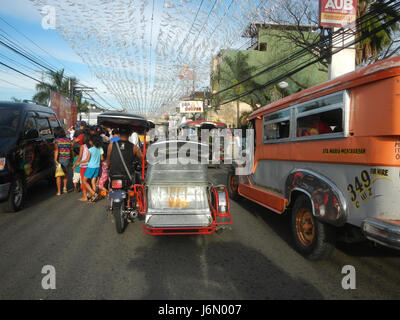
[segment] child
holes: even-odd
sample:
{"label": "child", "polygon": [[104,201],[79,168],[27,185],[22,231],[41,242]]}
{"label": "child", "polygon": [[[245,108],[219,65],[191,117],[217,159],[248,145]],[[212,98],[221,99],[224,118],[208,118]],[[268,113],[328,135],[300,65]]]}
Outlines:
{"label": "child", "polygon": [[74,192],[80,192],[79,187],[81,183],[80,167],[79,165],[75,165],[79,157],[80,150],[80,146],[78,145],[76,145],[73,149],[74,158],[73,161],[73,165],[74,169],[73,176]]}
{"label": "child", "polygon": [[87,163],[87,168],[85,172],[83,181],[82,181],[90,195],[88,195],[88,199],[91,203],[98,199],[98,195],[96,191],[96,180],[99,174],[100,167],[101,151],[100,152],[101,144],[101,138],[97,135],[93,135],[89,138],[89,142],[92,147],[88,150],[88,154],[86,159],[77,163],[79,165]]}
{"label": "child", "polygon": [[74,172],[76,165],[80,167],[81,184],[82,194],[83,192],[83,197],[78,200],[81,201],[86,201],[88,200],[86,187],[84,183],[84,175],[87,168],[88,163],[89,162],[85,160],[88,160],[90,143],[89,142],[89,137],[87,133],[85,131],[85,135],[84,133],[82,139],[78,144],[80,145],[80,150],[78,158],[74,165]]}
{"label": "child", "polygon": [[103,151],[101,155],[101,175],[99,181],[99,189],[101,193],[107,193],[107,188],[106,190],[105,185],[109,180],[109,172],[103,149],[100,150]]}

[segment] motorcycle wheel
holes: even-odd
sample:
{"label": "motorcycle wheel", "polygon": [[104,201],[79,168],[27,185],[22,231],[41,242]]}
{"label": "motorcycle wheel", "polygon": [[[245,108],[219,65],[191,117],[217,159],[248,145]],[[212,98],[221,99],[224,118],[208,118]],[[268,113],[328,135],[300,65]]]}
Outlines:
{"label": "motorcycle wheel", "polygon": [[117,233],[122,234],[124,231],[126,227],[127,223],[126,224],[126,219],[123,213],[123,206],[121,205],[117,206],[113,206],[112,212],[114,217],[116,229]]}

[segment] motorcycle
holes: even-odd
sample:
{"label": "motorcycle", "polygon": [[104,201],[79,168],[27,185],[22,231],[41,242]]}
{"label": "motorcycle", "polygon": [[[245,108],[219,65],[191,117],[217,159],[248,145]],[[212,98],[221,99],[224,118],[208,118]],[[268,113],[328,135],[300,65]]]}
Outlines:
{"label": "motorcycle", "polygon": [[[146,141],[144,140],[143,160],[142,164],[137,163],[132,167],[128,169],[129,164],[124,164],[127,173],[123,175],[116,175],[110,176],[110,183],[111,190],[108,195],[110,202],[109,209],[114,219],[117,233],[123,233],[128,223],[134,222],[144,210],[142,202],[144,189],[143,185],[145,178],[145,163]],[[98,116],[98,124],[111,128],[116,128],[127,127],[133,130],[139,134],[145,134],[151,128],[151,124],[144,118],[136,115],[118,112],[107,112]]]}

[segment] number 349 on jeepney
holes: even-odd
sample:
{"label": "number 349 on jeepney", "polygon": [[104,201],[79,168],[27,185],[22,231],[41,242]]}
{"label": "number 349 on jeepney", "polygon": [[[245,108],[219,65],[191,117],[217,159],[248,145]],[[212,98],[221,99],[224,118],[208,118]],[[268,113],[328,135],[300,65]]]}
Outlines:
{"label": "number 349 on jeepney", "polygon": [[233,167],[228,177],[228,190],[232,199],[243,197],[255,202],[279,214],[291,213],[291,227],[296,247],[308,259],[320,259],[328,257],[333,250],[336,241],[354,242],[368,239],[391,248],[400,249],[400,121],[400,57],[379,62],[282,99],[255,111],[249,118],[255,129],[256,142],[254,168],[250,175],[242,176],[239,169]]}

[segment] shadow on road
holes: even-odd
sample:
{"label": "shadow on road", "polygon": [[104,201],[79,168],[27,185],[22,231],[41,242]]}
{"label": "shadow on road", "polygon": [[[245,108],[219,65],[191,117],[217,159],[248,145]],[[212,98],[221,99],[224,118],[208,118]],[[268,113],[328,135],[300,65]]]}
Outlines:
{"label": "shadow on road", "polygon": [[299,279],[295,279],[274,264],[266,257],[259,252],[238,242],[216,242],[208,243],[208,239],[201,237],[171,237],[155,238],[152,246],[140,247],[135,250],[135,257],[131,259],[128,268],[144,272],[149,290],[143,299],[275,299],[322,299],[320,292],[313,286]]}
{"label": "shadow on road", "polygon": [[400,250],[393,249],[374,243],[370,241],[366,241],[361,243],[350,244],[338,242],[336,248],[348,255],[356,257],[374,257],[378,258],[383,257],[400,257]]}
{"label": "shadow on road", "polygon": [[[294,245],[293,238],[290,228],[290,213],[287,212],[282,215],[279,215],[265,208],[246,199],[243,199],[236,203],[245,210],[246,210],[251,214],[261,219],[283,240],[294,249],[296,249]],[[358,243],[352,243],[336,242],[336,249],[347,255],[357,257],[400,257],[400,251],[393,249],[365,240],[364,242]]]}
{"label": "shadow on road", "polygon": [[[56,184],[55,179],[50,181],[44,180],[40,181],[36,183],[28,188],[26,196],[21,212],[25,212],[27,210],[40,204],[40,203],[48,201],[51,197],[56,197],[57,189]],[[69,191],[73,189],[72,176],[72,170],[70,170],[69,175],[67,187]],[[0,208],[0,217],[3,217],[7,215],[15,215],[15,213],[9,213],[5,212]]]}

